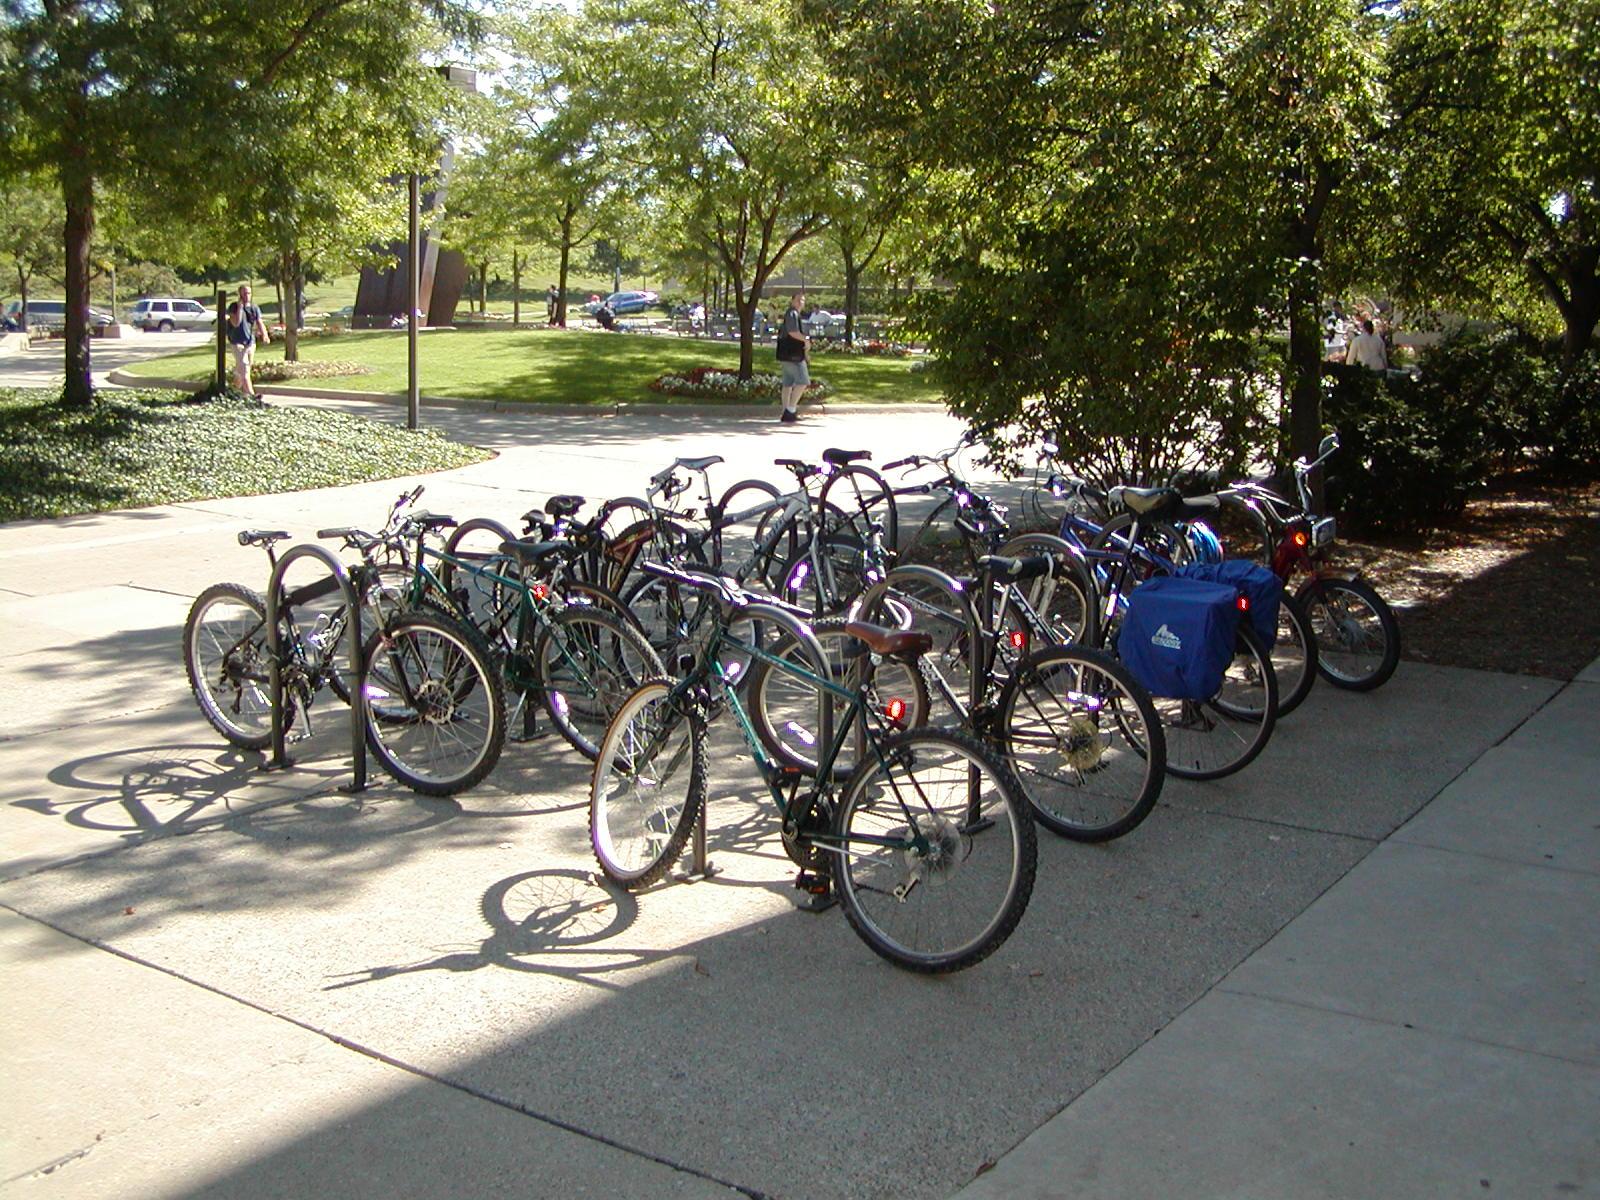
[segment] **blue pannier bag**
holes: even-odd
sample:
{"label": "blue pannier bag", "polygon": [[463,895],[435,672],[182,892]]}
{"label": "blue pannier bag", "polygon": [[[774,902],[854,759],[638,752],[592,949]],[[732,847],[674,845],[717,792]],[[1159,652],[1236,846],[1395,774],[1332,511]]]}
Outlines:
{"label": "blue pannier bag", "polygon": [[1143,583],[1128,594],[1128,608],[1117,637],[1116,652],[1138,682],[1153,696],[1197,700],[1211,699],[1220,689],[1224,675],[1234,656],[1240,612],[1237,606],[1238,593],[1234,586],[1163,575]]}
{"label": "blue pannier bag", "polygon": [[1282,580],[1269,569],[1257,563],[1241,560],[1195,563],[1179,567],[1175,574],[1180,577],[1233,586],[1248,598],[1251,628],[1269,650],[1277,641],[1279,609],[1283,590]]}

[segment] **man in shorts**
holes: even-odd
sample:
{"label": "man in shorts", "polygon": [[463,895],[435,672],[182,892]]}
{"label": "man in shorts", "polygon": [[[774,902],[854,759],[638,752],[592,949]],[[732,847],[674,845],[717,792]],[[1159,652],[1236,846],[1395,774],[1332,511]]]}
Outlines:
{"label": "man in shorts", "polygon": [[790,304],[784,315],[781,329],[778,334],[777,353],[781,370],[781,389],[782,411],[778,420],[783,423],[795,423],[798,419],[798,404],[810,382],[807,361],[809,339],[804,332],[801,312],[804,302],[804,292],[796,291],[791,298]]}
{"label": "man in shorts", "polygon": [[258,334],[263,345],[271,342],[258,307],[252,304],[250,285],[241,285],[238,291],[238,298],[227,310],[227,337],[234,353],[235,383],[239,390],[251,395],[255,394],[250,374]]}

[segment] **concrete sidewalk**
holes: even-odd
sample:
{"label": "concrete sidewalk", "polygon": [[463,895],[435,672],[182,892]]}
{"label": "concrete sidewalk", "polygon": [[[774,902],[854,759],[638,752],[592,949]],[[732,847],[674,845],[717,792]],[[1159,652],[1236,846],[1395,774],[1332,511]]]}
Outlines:
{"label": "concrete sidewalk", "polygon": [[1595,1195],[1600,1192],[1600,709],[1599,660],[1506,739],[1488,751],[1407,824],[1182,1015],[959,1194],[961,1200],[1074,1197],[1367,1197]]}
{"label": "concrete sidewalk", "polygon": [[[725,737],[714,746],[710,845],[720,876],[631,896],[596,884],[586,825],[587,766],[557,740],[510,747],[488,783],[452,800],[425,800],[385,781],[348,796],[343,715],[334,707],[285,773],[223,746],[190,701],[177,646],[192,595],[223,577],[262,586],[265,559],[234,544],[236,529],[373,522],[406,481],[0,526],[0,614],[12,639],[0,694],[0,950],[5,1028],[0,1196],[623,1195],[941,1198],[953,1195],[1386,1196],[1576,1192],[1596,1188],[1596,798],[1592,711],[1600,677],[1573,684],[1406,663],[1381,691],[1359,696],[1319,686],[1245,773],[1211,785],[1170,781],[1152,818],[1121,842],[1092,848],[1044,838],[1033,902],[1012,940],[980,967],[948,979],[915,979],[876,960],[838,916],[797,912],[777,831]],[[930,450],[955,440],[948,417],[835,414],[786,428],[758,418],[639,414],[624,420],[440,410],[433,419],[501,457],[424,480],[429,508],[509,519],[556,491],[631,492],[675,454],[723,453],[722,485],[832,444]],[[329,401],[389,421],[394,410]]]}

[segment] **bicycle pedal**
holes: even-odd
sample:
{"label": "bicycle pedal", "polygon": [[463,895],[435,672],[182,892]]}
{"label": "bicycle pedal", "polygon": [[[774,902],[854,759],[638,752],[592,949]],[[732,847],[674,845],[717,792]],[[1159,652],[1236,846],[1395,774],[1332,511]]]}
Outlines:
{"label": "bicycle pedal", "polygon": [[825,896],[831,894],[832,887],[829,875],[806,871],[801,871],[795,876],[794,887],[811,895],[818,896]]}

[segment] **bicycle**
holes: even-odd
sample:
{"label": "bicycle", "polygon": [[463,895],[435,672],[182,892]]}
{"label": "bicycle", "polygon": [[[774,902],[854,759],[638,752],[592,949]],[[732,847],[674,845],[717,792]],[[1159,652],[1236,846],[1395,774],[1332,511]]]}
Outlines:
{"label": "bicycle", "polygon": [[[628,698],[607,732],[592,776],[590,822],[592,848],[606,877],[634,891],[660,879],[681,852],[695,823],[705,820],[707,723],[719,712],[731,711],[780,817],[785,851],[799,868],[796,885],[814,896],[836,896],[853,930],[880,956],[912,971],[940,973],[971,967],[999,947],[1019,922],[1032,890],[1037,854],[1034,829],[1009,770],[972,739],[953,732],[897,729],[891,716],[873,711],[862,693],[833,680],[823,651],[793,606],[747,595],[733,580],[645,562],[643,569],[670,585],[703,595],[704,648],[676,683],[663,678],[645,683]],[[768,755],[718,655],[736,624],[768,623],[805,648],[802,665],[745,641],[736,650],[805,681],[817,694],[819,769],[810,788],[803,773]],[[887,658],[913,659],[928,646],[925,635],[852,623],[850,632]],[[859,761],[841,785],[834,780],[833,764],[853,732],[865,743]],[[846,706],[848,718],[834,729],[833,701]]]}
{"label": "bicycle", "polygon": [[1059,644],[1050,623],[1029,604],[1024,587],[1055,569],[1050,555],[1023,557],[983,556],[975,587],[926,565],[897,566],[863,596],[855,611],[869,620],[903,613],[910,626],[929,635],[930,650],[915,661],[924,689],[938,694],[961,724],[1007,758],[1039,822],[1060,836],[1088,843],[1121,837],[1139,825],[1153,809],[1161,791],[1166,760],[1165,739],[1153,700],[1124,667],[1104,652],[1081,645]]}
{"label": "bicycle", "polygon": [[[493,664],[485,658],[475,637],[445,614],[396,605],[378,591],[377,546],[369,544],[351,574],[361,610],[373,628],[362,640],[368,667],[364,709],[367,742],[385,771],[418,792],[434,795],[452,795],[479,783],[496,764],[505,735],[504,699]],[[261,751],[271,742],[272,704],[268,682],[272,664],[266,602],[259,592],[235,583],[218,583],[204,590],[192,605],[184,629],[184,666],[202,715],[234,746]],[[350,698],[339,673],[338,644],[352,617],[344,602],[306,624],[296,612],[341,591],[332,576],[285,592],[279,598],[279,669],[288,706],[283,725],[301,738],[312,736],[312,705],[324,687]],[[276,543],[289,537],[286,531],[244,530],[237,536],[241,545],[262,547],[275,568]],[[340,531],[324,530],[318,536],[338,536]]]}

